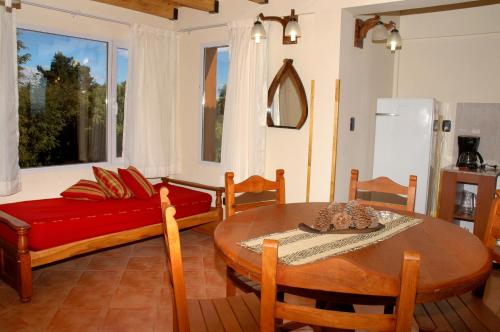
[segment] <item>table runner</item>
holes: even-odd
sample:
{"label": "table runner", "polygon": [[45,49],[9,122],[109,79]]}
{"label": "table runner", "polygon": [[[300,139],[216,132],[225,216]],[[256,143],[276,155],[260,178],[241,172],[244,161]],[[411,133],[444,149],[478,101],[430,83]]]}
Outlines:
{"label": "table runner", "polygon": [[279,248],[278,257],[281,262],[288,265],[299,265],[308,263],[360,249],[365,247],[387,239],[407,229],[420,224],[422,220],[400,215],[389,211],[379,211],[379,222],[386,226],[382,229],[374,232],[357,234],[318,234],[305,232],[299,229],[294,229],[280,233],[274,233],[243,241],[239,244],[243,247],[258,253],[262,253],[262,244],[264,239],[275,239],[279,241]]}

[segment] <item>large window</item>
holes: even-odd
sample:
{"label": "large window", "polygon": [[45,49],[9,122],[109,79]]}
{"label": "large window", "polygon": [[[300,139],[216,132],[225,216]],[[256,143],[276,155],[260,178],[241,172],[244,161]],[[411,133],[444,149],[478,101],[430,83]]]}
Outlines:
{"label": "large window", "polygon": [[204,57],[203,62],[204,66],[203,77],[203,100],[202,102],[203,110],[202,161],[220,162],[221,158],[221,153],[222,131],[228,71],[229,67],[229,51],[227,46],[219,46],[215,47],[208,47],[204,48]]}
{"label": "large window", "polygon": [[[109,145],[115,143],[117,154],[119,149],[121,156],[121,143],[107,142],[111,136],[113,140],[122,140],[118,132],[124,126],[118,124],[119,119],[123,119],[123,102],[118,101],[122,88],[117,86],[116,93],[117,104],[117,125],[109,126],[108,98],[115,98],[115,92],[108,87],[108,67],[110,50],[110,44],[105,42],[28,30],[18,29],[19,135],[19,161],[22,168],[96,162],[111,161]],[[118,74],[111,77],[118,77],[112,85],[123,85],[124,92],[125,80],[120,75],[120,62],[116,59]],[[109,131],[116,126],[116,135],[110,135]],[[116,52],[118,58],[121,52]]]}

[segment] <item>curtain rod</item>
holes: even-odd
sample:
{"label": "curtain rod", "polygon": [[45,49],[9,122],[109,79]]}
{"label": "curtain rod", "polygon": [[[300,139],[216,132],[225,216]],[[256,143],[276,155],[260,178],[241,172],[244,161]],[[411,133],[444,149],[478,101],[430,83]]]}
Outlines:
{"label": "curtain rod", "polygon": [[81,11],[74,11],[66,9],[51,6],[28,1],[22,1],[22,5],[27,5],[41,8],[65,13],[75,16],[87,17],[88,18],[96,19],[113,23],[130,26],[131,24],[127,22],[108,18],[80,12]]}
{"label": "curtain rod", "polygon": [[227,26],[227,23],[222,23],[220,24],[215,24],[211,25],[199,26],[187,28],[181,29],[176,32],[189,32],[199,30],[209,29],[214,28],[223,27]]}
{"label": "curtain rod", "polygon": [[[184,28],[179,30],[176,31],[178,32],[188,32],[200,30],[215,28],[228,26],[226,25],[229,23],[221,23],[219,24],[207,25],[201,26],[197,26],[188,28]],[[314,14],[314,12],[305,12],[307,13],[303,13],[295,14],[298,16],[302,16],[307,15]]]}

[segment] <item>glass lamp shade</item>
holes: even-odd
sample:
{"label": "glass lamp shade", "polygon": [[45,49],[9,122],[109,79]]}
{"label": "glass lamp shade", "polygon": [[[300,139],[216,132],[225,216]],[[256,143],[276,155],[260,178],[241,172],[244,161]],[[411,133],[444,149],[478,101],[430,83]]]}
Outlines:
{"label": "glass lamp shade", "polygon": [[388,32],[386,28],[382,22],[378,22],[376,26],[372,29],[372,42],[378,43],[385,42],[387,42],[386,41],[388,37]]}
{"label": "glass lamp shade", "polygon": [[387,48],[391,50],[391,52],[395,52],[396,50],[400,50],[402,47],[402,40],[398,30],[397,29],[393,29],[387,39],[387,43],[386,44]]}
{"label": "glass lamp shade", "polygon": [[256,21],[251,31],[251,37],[253,41],[254,39],[256,44],[260,43],[262,39],[266,39],[266,32],[261,22],[260,21]]}
{"label": "glass lamp shade", "polygon": [[286,37],[290,37],[291,42],[295,42],[297,38],[301,36],[301,32],[300,27],[296,19],[291,19],[287,24],[285,30],[285,35]]}

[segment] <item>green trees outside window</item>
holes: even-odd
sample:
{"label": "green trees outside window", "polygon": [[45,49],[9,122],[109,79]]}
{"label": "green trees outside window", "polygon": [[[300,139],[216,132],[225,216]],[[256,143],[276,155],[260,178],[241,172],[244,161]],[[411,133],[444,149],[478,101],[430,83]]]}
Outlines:
{"label": "green trees outside window", "polygon": [[[108,98],[108,43],[98,41],[33,31],[18,28],[18,75],[19,97],[19,161],[22,168],[108,161],[107,136],[108,114],[107,110]],[[123,134],[123,109],[126,79],[126,60],[125,69],[120,68],[122,72],[117,74],[117,80],[124,77],[117,85],[117,114],[116,139],[120,141],[115,150],[121,154],[121,138]]]}

